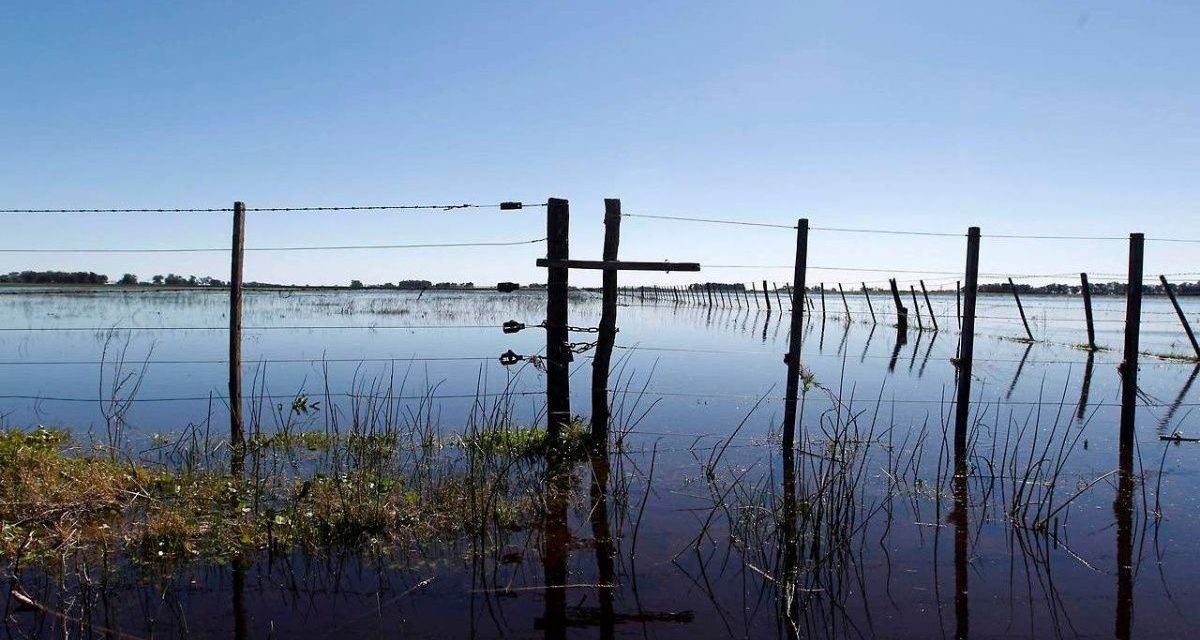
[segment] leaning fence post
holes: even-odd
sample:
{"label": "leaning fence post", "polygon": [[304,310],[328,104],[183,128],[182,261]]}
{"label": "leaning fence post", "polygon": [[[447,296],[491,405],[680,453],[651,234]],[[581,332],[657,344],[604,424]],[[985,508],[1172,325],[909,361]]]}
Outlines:
{"label": "leaning fence post", "polygon": [[915,287],[910,284],[910,290],[912,299],[914,303],[914,308],[918,324],[918,330],[922,331],[924,330],[922,318],[920,311],[920,306],[915,291]]}
{"label": "leaning fence post", "polygon": [[1160,281],[1165,291],[1171,302],[1178,317],[1193,348],[1195,355],[1200,359],[1200,347],[1194,334],[1189,322],[1167,280],[1164,275],[1160,275]]}
{"label": "leaning fence post", "polygon": [[781,313],[783,309],[778,283],[771,282],[773,283],[775,296]]}
{"label": "leaning fence post", "polygon": [[547,205],[547,259],[550,264],[559,263],[563,266],[548,266],[546,331],[547,341],[547,436],[551,443],[558,443],[571,418],[569,390],[569,362],[572,356],[568,343],[568,268],[565,263],[569,258],[569,203],[566,199],[550,198]]}
{"label": "leaning fence post", "polygon": [[930,315],[934,330],[938,332],[939,328],[935,313],[931,303],[929,295],[925,284],[923,280],[919,280],[920,284],[921,285],[925,301]]}
{"label": "leaning fence post", "polygon": [[1121,376],[1122,403],[1120,418],[1119,447],[1119,460],[1121,469],[1132,469],[1132,463],[1138,384],[1138,358],[1140,335],[1143,271],[1144,235],[1140,233],[1131,233],[1129,239],[1129,259],[1123,360],[1120,368]]}
{"label": "leaning fence post", "polygon": [[[609,372],[616,331],[618,270],[607,269],[602,272],[602,307],[593,366],[592,387],[592,423],[591,436],[593,444],[607,442],[609,422],[608,389]],[[606,262],[617,261],[620,235],[621,203],[619,199],[605,199],[605,232],[602,259]]]}
{"label": "leaning fence post", "polygon": [[851,320],[851,314],[847,299],[843,288],[841,283],[838,283],[838,287],[844,306],[846,317],[846,321],[848,324]]}
{"label": "leaning fence post", "polygon": [[1034,341],[1034,337],[1031,331],[1016,287],[1011,276],[1008,281],[1019,311],[1020,316],[1027,334],[1029,341]]}
{"label": "leaning fence post", "polygon": [[244,202],[235,202],[233,212],[230,291],[229,360],[229,378],[228,382],[229,398],[231,450],[231,471],[235,478],[241,478],[243,472],[245,447],[241,375],[242,371],[241,358],[242,302],[245,206]]}
{"label": "leaning fence post", "polygon": [[1086,325],[1088,340],[1088,349],[1091,351],[1097,351],[1097,346],[1095,340],[1095,334],[1091,294],[1087,274],[1083,272],[1080,273],[1081,283],[1081,290],[1083,297]]}
{"label": "leaning fence post", "polygon": [[980,228],[971,226],[968,231],[967,253],[966,258],[964,300],[958,360],[954,449],[956,460],[965,459],[970,403],[977,290],[980,241]]}
{"label": "leaning fence post", "polygon": [[772,308],[768,289],[767,281],[763,279],[762,283],[764,288],[763,292],[767,310],[771,311]]}
{"label": "leaning fence post", "polygon": [[873,325],[877,323],[870,296],[868,288],[865,282],[862,282],[862,288],[872,320]]}
{"label": "leaning fence post", "polygon": [[801,338],[803,330],[804,296],[806,289],[805,283],[807,255],[807,242],[809,223],[808,219],[799,219],[797,229],[797,240],[794,270],[794,285],[792,289],[791,327],[789,337],[789,349],[785,359],[787,367],[787,375],[783,430],[783,445],[785,451],[791,451],[794,445],[799,386]]}
{"label": "leaning fence post", "polygon": [[897,328],[902,332],[907,331],[907,311],[903,305],[898,289],[896,280],[893,278],[889,280],[890,289],[892,293],[897,313]]}

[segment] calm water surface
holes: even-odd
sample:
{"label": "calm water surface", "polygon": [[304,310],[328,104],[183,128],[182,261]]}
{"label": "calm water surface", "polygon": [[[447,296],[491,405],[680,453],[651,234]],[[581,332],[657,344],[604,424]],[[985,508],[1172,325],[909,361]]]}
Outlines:
{"label": "calm water surface", "polygon": [[[1087,341],[1078,297],[1030,297],[1024,301],[1036,343],[1020,342],[1025,332],[1010,297],[983,296],[978,309],[972,471],[966,487],[952,487],[942,430],[952,412],[957,340],[954,297],[933,297],[941,331],[918,331],[915,317],[903,339],[890,324],[890,299],[873,297],[876,326],[861,295],[849,298],[849,322],[832,295],[826,317],[817,299],[805,323],[803,353],[810,387],[804,398],[798,474],[799,505],[784,500],[779,439],[788,316],[777,310],[622,300],[613,386],[618,428],[628,429],[602,489],[588,493],[594,467],[579,468],[580,487],[563,517],[569,543],[557,551],[530,533],[519,561],[486,565],[458,549],[416,551],[408,558],[257,559],[244,568],[188,566],[168,575],[130,577],[106,606],[109,624],[135,636],[321,637],[349,632],[391,637],[1113,637],[1192,637],[1200,573],[1200,444],[1164,444],[1159,435],[1200,436],[1195,365],[1151,356],[1141,361],[1135,482],[1131,509],[1114,509],[1119,379],[1124,299],[1096,298],[1097,342],[1105,349],[1091,355],[1075,346]],[[540,294],[253,291],[246,295],[244,364],[250,402],[287,406],[300,394],[324,403],[313,424],[350,408],[350,395],[384,390],[403,404],[431,394],[443,433],[460,433],[474,401],[510,390],[517,415],[529,423],[541,417],[545,377],[533,367],[501,367],[500,353],[538,354],[545,346],[540,328],[504,335],[498,325],[509,319],[536,325],[545,315]],[[26,292],[0,294],[0,416],[6,426],[62,425],[83,437],[105,437],[104,403],[125,373],[142,371],[125,433],[132,451],[149,451],[153,436],[204,424],[218,433],[226,424],[226,297],[220,292]],[[1014,492],[1045,492],[1048,481],[1024,482],[1049,442],[1058,471],[1052,507],[1081,492],[1044,532],[1005,512]],[[806,523],[820,519],[802,497],[818,490],[827,461],[854,458],[836,519],[824,520],[814,537],[776,525],[780,511],[792,507]],[[1186,354],[1191,350],[1166,299],[1146,299],[1141,348],[1155,354]],[[576,355],[571,394],[576,413],[589,414],[590,358]],[[584,327],[598,323],[598,298],[582,292],[572,300],[572,323]],[[566,562],[567,587],[546,591],[546,566]],[[595,540],[611,537],[616,551],[611,576],[596,552]],[[598,503],[605,508],[610,536],[594,529]],[[1200,305],[1184,299],[1189,318],[1200,326]],[[9,624],[10,636],[30,632]]]}

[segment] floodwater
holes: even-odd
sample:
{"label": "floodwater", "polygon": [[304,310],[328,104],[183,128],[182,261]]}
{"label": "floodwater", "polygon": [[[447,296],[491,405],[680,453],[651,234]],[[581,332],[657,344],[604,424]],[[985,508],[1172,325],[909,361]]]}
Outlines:
{"label": "floodwater", "polygon": [[[611,388],[620,446],[578,469],[574,496],[537,531],[507,541],[522,552],[517,562],[475,557],[465,548],[418,549],[404,557],[252,558],[237,566],[184,565],[165,575],[125,577],[103,601],[103,628],[136,637],[325,637],[346,632],[392,637],[853,637],[1189,637],[1200,616],[1190,606],[1200,595],[1200,443],[1160,441],[1162,435],[1200,436],[1196,364],[1148,355],[1140,359],[1140,396],[1132,483],[1119,486],[1117,437],[1124,299],[1095,297],[1098,352],[1087,353],[1081,300],[1067,295],[1023,298],[1035,343],[1022,342],[1025,330],[1010,296],[981,296],[978,307],[971,461],[966,482],[953,480],[944,428],[952,421],[957,328],[953,295],[934,295],[937,332],[924,304],[900,337],[889,297],[872,296],[876,325],[862,295],[848,295],[849,319],[836,293],[806,312],[802,354],[806,382],[795,472],[784,470],[779,439],[789,316],[744,299],[719,307],[622,297]],[[439,430],[458,433],[478,400],[505,393],[520,420],[542,419],[545,378],[534,366],[501,366],[500,353],[535,355],[544,350],[543,330],[500,331],[507,319],[534,325],[545,317],[541,293],[250,291],[246,295],[243,356],[248,403],[287,407],[299,396],[324,403],[312,420],[348,410],[355,394],[386,392],[400,403],[433,403]],[[219,432],[226,424],[227,298],[217,290],[41,292],[25,290],[0,294],[0,418],[5,426],[58,426],[103,441],[114,398],[130,400],[123,437],[134,454],[150,450],[155,440],[197,425]],[[1144,302],[1141,348],[1151,354],[1189,354],[1191,348],[1167,300],[1151,296]],[[8,612],[6,634],[53,636],[71,625],[26,612]],[[584,351],[572,363],[572,410],[590,414],[590,354]],[[598,324],[599,297],[583,292],[571,296],[571,324],[586,328]],[[1191,322],[1200,326],[1200,303],[1182,299]],[[70,601],[69,585],[51,599]],[[1037,514],[1053,514],[1043,530]]]}

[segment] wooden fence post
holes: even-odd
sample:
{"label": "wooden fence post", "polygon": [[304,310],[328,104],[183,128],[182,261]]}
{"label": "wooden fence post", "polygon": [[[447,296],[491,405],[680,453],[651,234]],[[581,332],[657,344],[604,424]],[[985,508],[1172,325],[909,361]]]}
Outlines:
{"label": "wooden fence post", "polygon": [[1119,466],[1123,469],[1132,469],[1133,446],[1134,442],[1138,383],[1138,372],[1143,274],[1144,236],[1140,233],[1132,233],[1129,239],[1129,259],[1123,360],[1121,366],[1121,380],[1122,402],[1120,418],[1119,447]]}
{"label": "wooden fence post", "polygon": [[1097,351],[1097,346],[1095,340],[1095,334],[1093,314],[1090,286],[1086,273],[1080,272],[1081,284],[1081,292],[1083,297],[1086,325],[1088,340],[1088,349],[1091,351]]}
{"label": "wooden fence post", "polygon": [[868,288],[864,280],[862,283],[862,288],[868,307],[871,317],[873,325],[877,324],[876,318],[871,300]]}
{"label": "wooden fence post", "polygon": [[898,289],[896,280],[893,277],[889,282],[897,313],[897,328],[902,332],[907,331],[907,311],[903,305]]}
{"label": "wooden fence post", "polygon": [[931,303],[930,298],[925,283],[920,279],[920,283],[929,314],[935,331],[939,331],[939,328],[935,313]]}
{"label": "wooden fence post", "polygon": [[922,331],[924,330],[922,318],[920,311],[920,306],[915,291],[915,287],[910,284],[910,292],[914,303],[914,307],[918,324],[918,330]]}
{"label": "wooden fence post", "polygon": [[234,477],[240,479],[244,469],[245,442],[242,395],[241,335],[242,329],[243,295],[243,276],[245,205],[243,202],[235,202],[233,213],[232,244],[231,257],[229,339],[229,368],[228,385],[230,418],[231,472]]}
{"label": "wooden fence post", "polygon": [[1160,281],[1173,306],[1176,313],[1193,348],[1195,355],[1200,359],[1200,346],[1187,318],[1180,305],[1170,285],[1164,275],[1160,275]]}
{"label": "wooden fence post", "polygon": [[[551,443],[558,443],[563,432],[571,420],[569,381],[569,362],[572,356],[569,346],[568,321],[568,298],[569,268],[564,266],[548,266],[546,331],[547,341],[547,436]],[[569,203],[566,199],[550,198],[547,205],[547,260],[551,262],[569,260]]]}
{"label": "wooden fence post", "polygon": [[[602,272],[602,307],[593,366],[592,397],[592,419],[591,438],[594,444],[607,442],[610,416],[608,401],[608,384],[612,353],[615,343],[617,307],[616,295],[619,271],[608,269]],[[621,203],[620,199],[605,199],[605,232],[602,259],[607,262],[617,260],[620,237]]]}
{"label": "wooden fence post", "polygon": [[956,281],[956,313],[957,323],[960,330],[962,326],[962,281]]}
{"label": "wooden fence post", "polygon": [[744,284],[740,284],[741,289],[747,310],[750,306],[750,300],[747,289],[745,288]]}
{"label": "wooden fence post", "polygon": [[851,320],[851,314],[847,299],[842,285],[841,283],[838,283],[838,287],[844,306],[846,317],[846,321],[848,324]]}
{"label": "wooden fence post", "polygon": [[781,312],[783,311],[783,309],[778,283],[772,282],[777,303]]}
{"label": "wooden fence post", "polygon": [[787,367],[787,374],[783,430],[783,445],[786,452],[794,447],[800,371],[800,357],[804,307],[803,297],[806,289],[805,285],[807,254],[807,244],[809,223],[808,219],[799,219],[797,229],[797,240],[794,270],[794,285],[792,291],[791,326],[789,338],[789,349],[785,359]]}
{"label": "wooden fence post", "polygon": [[968,231],[968,239],[965,274],[964,307],[962,317],[962,329],[960,337],[957,374],[956,413],[954,443],[955,460],[965,459],[970,410],[974,338],[980,242],[980,228],[971,226]]}
{"label": "wooden fence post", "polygon": [[766,307],[769,312],[772,309],[769,294],[767,282],[768,281],[764,280],[762,282],[764,289],[763,288],[764,299],[766,303]]}
{"label": "wooden fence post", "polygon": [[822,321],[826,320],[826,301],[824,283],[820,283],[820,293]]}
{"label": "wooden fence post", "polygon": [[1034,337],[1031,331],[1016,287],[1011,276],[1008,281],[1019,311],[1020,316],[1027,334],[1029,341],[1034,341]]}

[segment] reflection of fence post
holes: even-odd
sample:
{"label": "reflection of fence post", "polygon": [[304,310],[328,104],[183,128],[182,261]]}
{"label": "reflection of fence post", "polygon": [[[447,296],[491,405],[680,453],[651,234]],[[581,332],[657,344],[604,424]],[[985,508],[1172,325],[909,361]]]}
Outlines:
{"label": "reflection of fence post", "polygon": [[1083,297],[1085,311],[1086,327],[1088,339],[1088,349],[1092,351],[1096,350],[1095,334],[1093,314],[1090,286],[1086,273],[1080,272],[1081,284],[1081,290]]}
{"label": "reflection of fence post", "polygon": [[229,366],[228,388],[229,392],[231,463],[231,471],[235,478],[240,478],[243,472],[245,447],[241,375],[242,371],[241,360],[242,300],[244,245],[245,204],[241,202],[234,202],[233,215],[230,291]]}
{"label": "reflection of fence post", "polygon": [[1189,322],[1168,282],[1164,276],[1160,274],[1160,281],[1165,291],[1171,302],[1178,317],[1193,348],[1195,355],[1200,359],[1200,347],[1194,334]]}
{"label": "reflection of fence post", "polygon": [[980,241],[980,228],[971,226],[968,231],[968,239],[966,260],[964,298],[958,360],[954,449],[956,460],[965,459],[971,392],[974,338]]}
{"label": "reflection of fence post", "polygon": [[1029,326],[1025,312],[1013,279],[1010,277],[1008,281],[1019,311],[1020,316],[1027,334],[1028,340],[1032,342],[1034,338]]}
{"label": "reflection of fence post", "polygon": [[794,270],[794,285],[792,289],[791,327],[789,337],[789,349],[785,359],[787,367],[787,374],[783,429],[784,451],[792,449],[794,445],[799,386],[801,341],[803,329],[803,322],[807,251],[807,244],[809,223],[807,219],[799,219],[797,229],[797,240]]}
{"label": "reflection of fence post", "polygon": [[568,267],[564,264],[569,258],[569,202],[563,199],[550,198],[547,207],[547,260],[553,263],[562,263],[562,266],[548,266],[546,331],[547,341],[547,437],[556,444],[570,420],[569,373],[569,361],[572,355],[568,345]]}
{"label": "reflection of fence post", "polygon": [[923,280],[919,280],[920,283],[929,314],[935,331],[939,331],[939,328],[935,313],[925,284]]}
{"label": "reflection of fence post", "polygon": [[896,280],[894,278],[889,280],[890,287],[896,308],[897,314],[897,328],[902,332],[906,331],[907,327],[907,311],[904,307],[899,293]]}
{"label": "reflection of fence post", "polygon": [[864,281],[862,284],[862,288],[868,307],[872,320],[872,325],[877,324],[876,319],[868,288]]}
{"label": "reflection of fence post", "polygon": [[1143,272],[1144,236],[1140,233],[1132,233],[1129,240],[1129,259],[1123,360],[1121,366],[1122,400],[1119,439],[1120,453],[1120,468],[1125,469],[1132,469],[1133,444],[1135,429],[1136,407],[1138,383],[1138,358],[1140,335]]}
{"label": "reflection of fence post", "polygon": [[[593,366],[592,389],[592,422],[591,435],[593,444],[607,441],[610,416],[608,402],[608,384],[612,353],[615,342],[617,307],[616,295],[618,278],[618,271],[606,268],[602,273],[602,307]],[[606,262],[617,260],[620,235],[621,203],[619,199],[605,199],[605,232],[602,259]]]}

